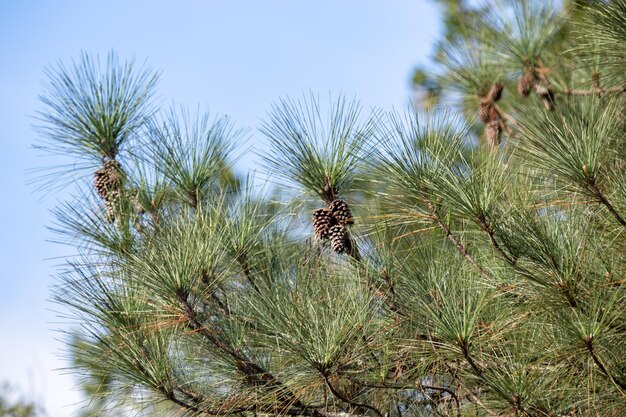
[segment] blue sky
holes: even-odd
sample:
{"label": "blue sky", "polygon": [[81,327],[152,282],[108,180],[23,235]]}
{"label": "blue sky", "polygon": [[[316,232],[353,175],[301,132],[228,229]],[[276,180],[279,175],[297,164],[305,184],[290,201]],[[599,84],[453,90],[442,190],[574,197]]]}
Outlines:
{"label": "blue sky", "polygon": [[[301,0],[156,1],[4,0],[0,2],[0,197],[0,333],[0,380],[10,380],[28,394],[44,401],[51,416],[70,416],[81,396],[73,390],[75,379],[55,369],[67,366],[59,356],[63,349],[57,329],[68,329],[72,326],[58,316],[58,307],[48,301],[55,268],[72,249],[49,242],[54,236],[45,228],[53,223],[49,211],[65,195],[63,190],[43,197],[28,185],[28,170],[51,164],[51,159],[41,158],[31,147],[37,137],[32,127],[34,114],[41,107],[36,97],[42,92],[45,68],[61,61],[68,63],[83,51],[104,56],[113,48],[122,59],[133,58],[163,73],[157,90],[164,105],[172,103],[209,108],[216,115],[229,114],[238,127],[249,128],[252,133],[251,146],[263,148],[262,137],[255,131],[258,122],[278,98],[309,93],[356,96],[365,106],[402,107],[409,103],[411,70],[417,63],[425,63],[440,29],[439,16],[433,1],[425,0]],[[256,158],[245,154],[236,167],[240,173],[256,167]]]}

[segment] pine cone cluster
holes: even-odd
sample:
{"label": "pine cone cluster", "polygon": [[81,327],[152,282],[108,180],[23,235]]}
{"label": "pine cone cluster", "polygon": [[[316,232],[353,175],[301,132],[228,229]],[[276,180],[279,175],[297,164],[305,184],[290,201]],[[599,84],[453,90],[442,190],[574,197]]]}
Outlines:
{"label": "pine cone cluster", "polygon": [[347,202],[339,199],[335,199],[329,204],[327,208],[321,208],[314,211],[313,216],[313,226],[315,234],[321,239],[330,241],[334,251],[338,253],[344,253],[349,245],[347,234],[346,226],[354,224],[354,220]]}
{"label": "pine cone cluster", "polygon": [[115,217],[115,207],[118,203],[121,195],[122,181],[122,171],[119,162],[113,159],[109,159],[104,162],[103,167],[99,169],[94,173],[93,184],[99,196],[104,200],[106,210],[105,215],[105,219],[111,223]]}
{"label": "pine cone cluster", "polygon": [[102,168],[97,170],[94,174],[93,184],[97,192],[103,200],[108,201],[111,196],[110,194],[120,189],[122,184],[121,169],[120,165],[115,159],[105,161]]}
{"label": "pine cone cluster", "polygon": [[545,71],[531,67],[525,67],[521,76],[518,82],[518,92],[522,97],[527,97],[533,89],[537,95],[541,98],[545,108],[550,111],[554,109],[554,99],[553,94],[548,87],[548,81],[546,77]]}

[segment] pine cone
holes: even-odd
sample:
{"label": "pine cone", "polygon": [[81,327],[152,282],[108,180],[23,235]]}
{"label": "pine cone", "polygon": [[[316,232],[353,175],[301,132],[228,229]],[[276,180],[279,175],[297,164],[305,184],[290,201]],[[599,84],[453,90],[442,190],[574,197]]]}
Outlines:
{"label": "pine cone", "polygon": [[492,121],[486,126],[485,130],[485,134],[488,144],[492,149],[497,147],[500,143],[500,131],[499,120],[497,119]]}
{"label": "pine cone", "polygon": [[535,71],[532,67],[526,67],[523,72],[523,73],[518,82],[518,92],[521,96],[525,97],[529,95],[532,88],[535,84],[536,80],[536,76]]}
{"label": "pine cone", "polygon": [[479,116],[480,120],[484,123],[488,123],[491,117],[491,113],[492,105],[490,101],[486,98],[482,98],[479,107]]}
{"label": "pine cone", "polygon": [[487,98],[492,101],[497,102],[502,96],[504,85],[503,83],[498,82],[494,84],[493,84],[488,93]]}
{"label": "pine cone", "polygon": [[107,170],[103,169],[98,169],[94,174],[93,185],[98,194],[102,199],[106,200],[108,195],[107,178],[108,180]]}
{"label": "pine cone", "polygon": [[335,218],[332,215],[329,209],[325,208],[321,208],[313,211],[313,223],[314,231],[317,237],[321,239],[329,239],[329,231],[331,227],[337,223]]}
{"label": "pine cone", "polygon": [[346,252],[347,246],[348,248],[346,229],[343,225],[335,225],[330,228],[329,233],[329,237],[333,250],[337,253],[342,253]]}
{"label": "pine cone", "polygon": [[94,174],[93,185],[99,195],[103,200],[108,201],[111,193],[113,191],[119,190],[122,184],[121,169],[120,164],[115,160],[108,160],[104,162],[103,168],[97,170]]}
{"label": "pine cone", "polygon": [[337,199],[330,203],[328,208],[333,217],[336,219],[338,224],[343,225],[350,225],[354,224],[354,220],[351,214],[348,203],[343,200]]}

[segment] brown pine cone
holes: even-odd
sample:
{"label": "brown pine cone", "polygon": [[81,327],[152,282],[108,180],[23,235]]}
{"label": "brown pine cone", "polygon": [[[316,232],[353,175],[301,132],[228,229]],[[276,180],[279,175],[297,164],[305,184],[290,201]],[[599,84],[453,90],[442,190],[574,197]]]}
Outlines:
{"label": "brown pine cone", "polygon": [[504,84],[500,82],[496,82],[498,83],[493,84],[488,93],[487,98],[493,102],[497,102],[502,97],[502,93],[504,88]]}
{"label": "brown pine cone", "polygon": [[314,231],[317,237],[324,240],[329,238],[329,231],[331,227],[337,223],[335,218],[332,215],[329,209],[325,208],[321,208],[313,211],[313,225]]}
{"label": "brown pine cone", "polygon": [[518,82],[518,92],[521,96],[525,97],[529,95],[531,90],[535,84],[537,79],[535,71],[532,67],[526,67],[523,72]]}
{"label": "brown pine cone", "polygon": [[351,213],[348,203],[346,201],[338,199],[334,199],[330,204],[328,208],[333,217],[335,218],[338,224],[343,225],[350,225],[354,224],[354,220]]}
{"label": "brown pine cone", "polygon": [[115,160],[108,160],[104,162],[103,167],[94,173],[93,184],[97,192],[103,200],[109,200],[111,192],[119,190],[122,184],[121,168],[119,163]]}
{"label": "brown pine cone", "polygon": [[347,234],[344,225],[335,225],[330,228],[329,233],[329,237],[333,250],[337,253],[345,253],[348,247],[347,238]]}
{"label": "brown pine cone", "polygon": [[491,111],[492,107],[493,107],[491,103],[487,98],[482,98],[479,107],[479,116],[480,120],[484,123],[488,123],[491,117]]}

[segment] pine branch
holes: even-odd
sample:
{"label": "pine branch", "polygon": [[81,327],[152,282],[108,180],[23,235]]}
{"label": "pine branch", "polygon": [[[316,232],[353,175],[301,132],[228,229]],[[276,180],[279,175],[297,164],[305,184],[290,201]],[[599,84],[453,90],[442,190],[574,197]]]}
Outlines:
{"label": "pine branch", "polygon": [[[74,155],[93,171],[97,193],[79,195],[85,205],[65,204],[56,211],[63,237],[85,254],[62,273],[56,299],[70,308],[90,339],[79,348],[91,357],[76,367],[107,379],[107,390],[133,396],[135,387],[152,391],[187,415],[283,415],[321,417],[441,414],[530,415],[622,415],[626,386],[622,370],[626,297],[622,291],[625,215],[622,211],[624,154],[624,81],[622,42],[626,37],[626,0],[593,3],[563,11],[526,0],[473,9],[469,20],[450,19],[458,33],[440,47],[439,62],[447,73],[427,77],[441,90],[450,87],[462,93],[463,114],[433,113],[423,123],[420,109],[361,118],[358,102],[338,98],[325,113],[316,96],[277,102],[261,127],[272,148],[262,159],[287,186],[297,186],[325,203],[312,214],[319,256],[311,260],[303,250],[301,225],[277,213],[277,204],[253,193],[242,194],[229,166],[233,144],[243,136],[226,118],[210,120],[206,112],[189,117],[184,109],[148,119],[154,78],[149,70],[136,75],[123,65],[101,76],[91,61],[76,65],[74,73],[61,68],[47,87],[42,130],[45,150]],[[383,243],[359,236],[347,200],[357,192],[363,207],[376,206],[382,215],[370,218]],[[465,121],[477,111],[492,149],[476,144],[477,125]],[[517,92],[540,105],[521,105],[508,89],[522,68]],[[101,207],[110,208],[116,223],[106,223]],[[583,37],[575,38],[579,20],[588,22]],[[496,280],[489,264],[503,267]],[[581,66],[580,51],[592,57]],[[589,382],[587,391],[578,389],[581,379]],[[502,132],[516,139],[500,143]],[[331,246],[335,254],[321,252]]]}
{"label": "pine branch", "polygon": [[586,184],[590,189],[599,202],[605,206],[613,216],[622,226],[626,227],[626,219],[623,217],[621,215],[608,200],[606,196],[602,192],[595,182],[588,178],[586,181]]}
{"label": "pine branch", "polygon": [[459,343],[461,350],[462,355],[465,360],[469,365],[475,375],[482,379],[486,379],[482,369],[478,365],[470,354],[469,349],[467,342],[462,340]]}
{"label": "pine branch", "polygon": [[430,390],[444,392],[450,395],[453,399],[456,405],[457,411],[460,417],[460,401],[458,397],[457,393],[448,388],[419,383],[413,385],[409,384],[404,384],[385,382],[375,382],[365,381],[354,379],[353,381],[363,386],[371,388],[389,389],[398,390],[415,390],[415,389],[423,391],[426,390]]}
{"label": "pine branch", "polygon": [[185,295],[181,294],[179,297],[179,301],[187,319],[187,324],[191,331],[195,332],[203,336],[213,345],[221,351],[234,359],[238,370],[257,381],[277,390],[280,400],[285,404],[291,404],[296,408],[304,415],[308,415],[314,417],[322,417],[318,410],[312,410],[302,402],[292,393],[275,377],[261,366],[252,361],[243,353],[233,348],[220,339],[197,319],[195,311]]}
{"label": "pine branch", "polygon": [[487,413],[488,416],[493,417],[498,417],[502,415],[488,408],[481,399],[476,396],[472,391],[468,392],[467,397],[470,401],[476,404]]}
{"label": "pine branch", "polygon": [[38,98],[46,107],[38,113],[38,120],[41,124],[36,127],[43,138],[35,147],[49,154],[65,157],[71,155],[85,163],[55,166],[38,180],[42,181],[42,187],[50,187],[56,181],[65,177],[71,180],[77,169],[93,169],[94,165],[109,160],[115,160],[122,151],[128,151],[130,139],[142,128],[154,111],[152,102],[159,75],[149,68],[137,69],[132,61],[121,63],[114,52],[110,52],[107,57],[105,66],[101,64],[99,57],[93,57],[86,53],[82,53],[79,61],[68,68],[61,63],[55,68],[49,68],[46,72],[48,80],[45,86],[45,94]]}
{"label": "pine branch", "polygon": [[609,88],[604,88],[582,89],[554,89],[552,90],[554,93],[561,94],[568,96],[577,95],[587,96],[592,95],[602,96],[608,94],[613,94],[626,93],[626,87],[613,87]]}
{"label": "pine branch", "polygon": [[255,282],[252,270],[249,263],[248,258],[244,251],[236,256],[236,260],[240,266],[244,275],[247,280],[251,285],[258,294],[260,291]]}
{"label": "pine branch", "polygon": [[321,375],[332,394],[340,400],[354,407],[360,408],[364,408],[372,411],[379,417],[383,417],[383,414],[376,408],[366,404],[356,402],[351,400],[346,397],[341,393],[331,384],[328,376],[325,371],[320,371],[320,375]]}
{"label": "pine branch", "polygon": [[585,345],[590,356],[591,356],[594,363],[600,370],[613,384],[617,386],[621,394],[626,398],[626,383],[618,380],[614,377],[604,365],[600,359],[597,355],[594,348],[593,339],[591,338],[585,338]]}
{"label": "pine branch", "polygon": [[[219,416],[223,416],[237,414],[250,410],[248,407],[241,407],[225,409],[211,409],[204,405],[208,402],[208,398],[184,388],[180,387],[176,387],[170,390],[163,388],[161,390],[161,394],[169,400],[185,409],[201,415]],[[179,397],[176,393],[176,391],[182,393],[187,397],[188,401]]]}
{"label": "pine branch", "polygon": [[[471,390],[466,387],[464,387],[468,392],[466,396],[472,403],[476,404],[487,413],[488,416],[493,417],[497,417],[501,414],[492,410],[485,405],[483,401],[474,394]],[[457,381],[460,385],[458,390],[460,391],[461,387],[465,385],[464,381],[459,378],[458,373],[455,369],[451,368],[448,364],[444,364],[447,370],[449,375],[451,376],[453,380]]]}
{"label": "pine branch", "polygon": [[484,215],[480,214],[476,219],[479,225],[483,231],[487,233],[491,243],[494,248],[507,263],[512,266],[516,266],[517,259],[512,256],[507,254],[502,248],[496,239],[493,228]]}
{"label": "pine branch", "polygon": [[464,258],[469,261],[472,265],[482,276],[492,282],[492,279],[476,261],[469,253],[463,244],[459,242],[453,234],[449,227],[444,223],[442,221],[437,214],[436,210],[432,203],[429,202],[428,205],[433,221],[439,226],[446,236],[447,239],[451,241]]}

